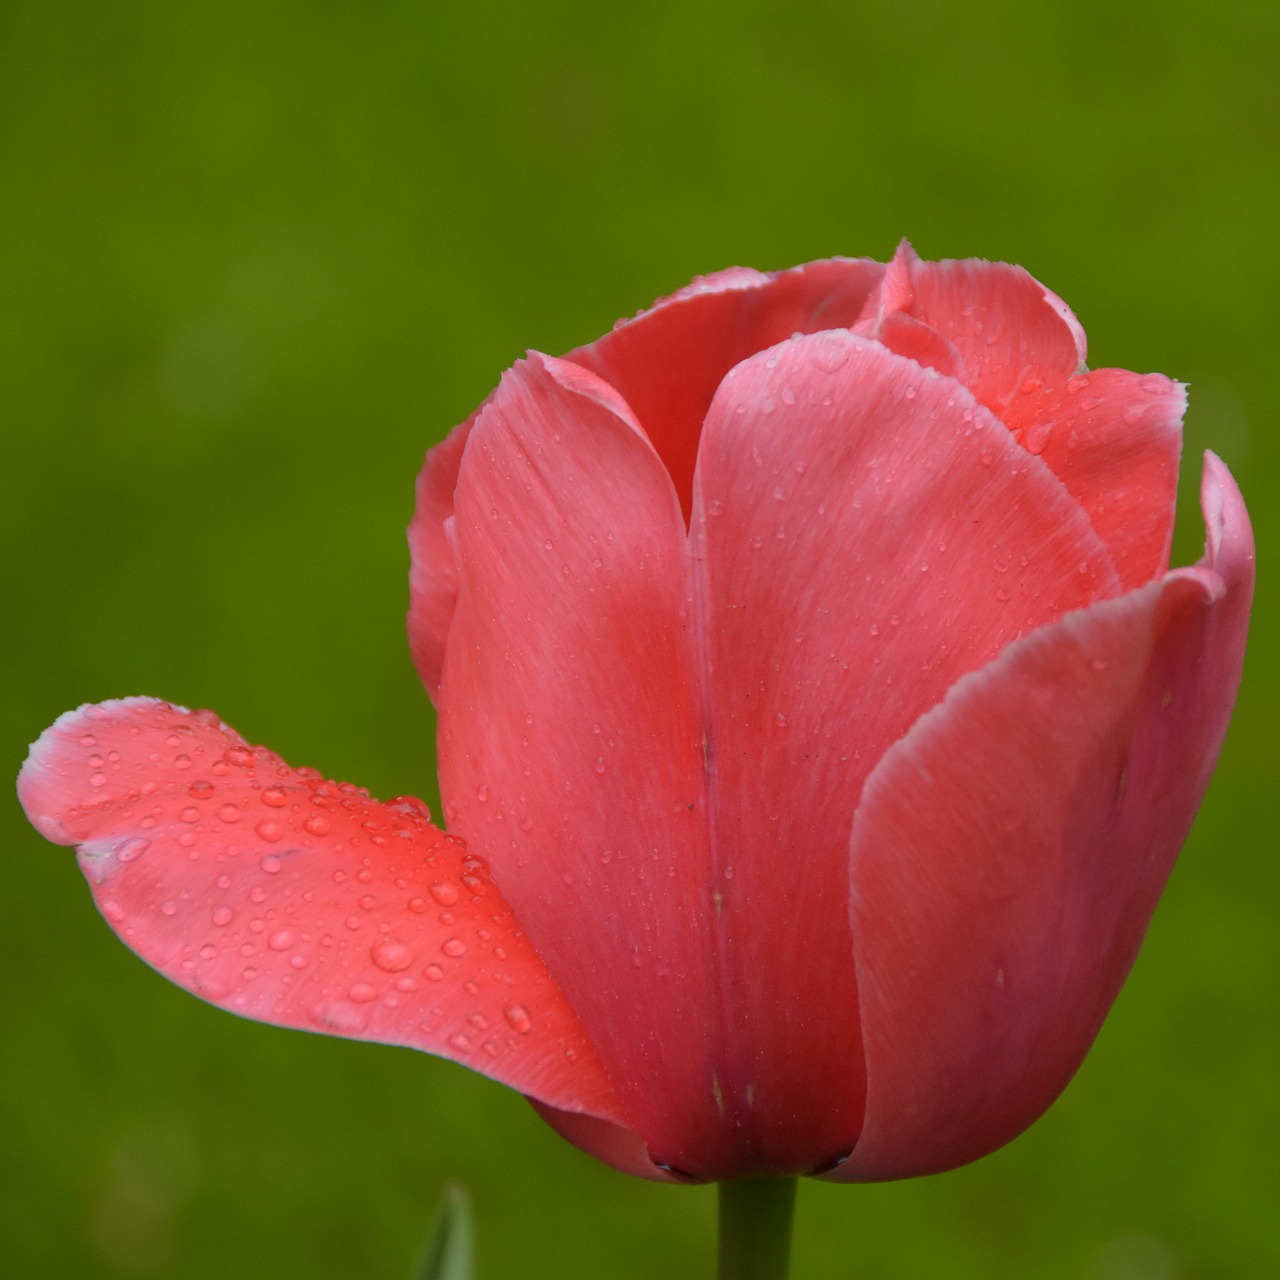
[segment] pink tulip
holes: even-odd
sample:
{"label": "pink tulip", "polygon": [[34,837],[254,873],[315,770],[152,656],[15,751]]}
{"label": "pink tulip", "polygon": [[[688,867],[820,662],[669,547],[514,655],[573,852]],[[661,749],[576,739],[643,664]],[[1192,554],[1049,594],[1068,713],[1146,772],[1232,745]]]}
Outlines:
{"label": "pink tulip", "polygon": [[1202,487],[1208,549],[1195,567],[1168,568],[1184,389],[1162,376],[1084,368],[1084,332],[1064,304],[1017,267],[981,262],[922,263],[905,246],[891,264],[831,260],[768,276],[740,269],[705,278],[561,360],[533,353],[510,370],[480,410],[426,457],[412,527],[411,649],[437,708],[446,836],[416,800],[378,801],[246,743],[215,716],[137,697],[65,714],[34,746],[18,785],[29,818],[48,839],[75,846],[101,911],[124,941],[164,975],[220,1006],[262,1021],[414,1047],[458,1061],[525,1093],[565,1138],[640,1176],[715,1179],[802,1172],[860,1181],[929,1173],[973,1160],[1013,1138],[1049,1106],[1082,1060],[1126,975],[1209,780],[1239,682],[1252,591],[1254,550],[1246,510],[1226,467],[1209,454]]}

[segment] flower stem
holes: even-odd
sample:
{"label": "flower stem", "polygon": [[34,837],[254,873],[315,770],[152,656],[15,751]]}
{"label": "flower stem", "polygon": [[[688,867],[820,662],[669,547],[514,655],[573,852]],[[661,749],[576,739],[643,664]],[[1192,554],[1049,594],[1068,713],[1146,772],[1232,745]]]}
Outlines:
{"label": "flower stem", "polygon": [[797,1181],[795,1177],[740,1180],[718,1184],[719,1214],[719,1257],[718,1280],[786,1280],[789,1270],[790,1248]]}

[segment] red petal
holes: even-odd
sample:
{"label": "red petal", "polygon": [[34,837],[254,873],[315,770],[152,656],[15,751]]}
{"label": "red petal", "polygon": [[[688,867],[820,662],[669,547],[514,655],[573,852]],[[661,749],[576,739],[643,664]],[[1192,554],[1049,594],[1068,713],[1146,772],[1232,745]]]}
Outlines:
{"label": "red petal", "polygon": [[1201,565],[1064,619],[1005,651],[994,663],[966,678],[887,755],[869,780],[855,822],[850,859],[851,908],[868,1075],[866,1122],[853,1156],[832,1177],[879,1180],[935,1172],[978,1158],[1019,1134],[1052,1102],[1082,1060],[1135,957],[1152,911],[1203,794],[1222,741],[1239,680],[1253,583],[1253,543],[1242,501],[1224,466],[1210,457],[1203,491],[1210,547]]}
{"label": "red petal", "polygon": [[727,1142],[715,1107],[709,1045],[716,1037],[717,994],[704,925],[710,909],[699,685],[688,607],[685,529],[669,476],[616,393],[577,364],[536,356],[510,370],[474,427],[456,493],[456,529],[461,585],[441,683],[441,783],[449,826],[489,861],[497,880],[618,1084],[625,1112],[656,1160],[704,1177]]}
{"label": "red petal", "polygon": [[462,1063],[556,1107],[621,1121],[613,1090],[582,1028],[477,859],[430,824],[420,800],[376,801],[351,785],[326,782],[311,770],[294,770],[264,748],[252,747],[215,717],[142,697],[87,706],[63,716],[35,743],[19,778],[19,795],[30,819],[49,840],[75,846],[99,907],[126,944],[172,981],[235,1013],[275,1024],[418,1048]]}
{"label": "red petal", "polygon": [[622,394],[667,467],[686,515],[690,508],[691,485],[703,417],[721,380],[734,364],[792,335],[853,325],[884,270],[883,265],[866,260],[838,259],[812,263],[770,276],[735,269],[696,282],[593,343],[570,353],[568,358],[598,374]]}
{"label": "red petal", "polygon": [[814,1164],[851,1147],[861,1116],[861,1054],[854,969],[838,960],[850,940],[845,902],[849,829],[864,777],[886,749],[965,672],[988,661],[1010,640],[1116,588],[1109,558],[1072,498],[961,386],[849,333],[829,332],[787,342],[742,364],[726,379],[707,417],[695,490],[695,563],[701,567],[714,832],[732,1024],[743,1062],[735,1078],[751,1095],[776,1159],[807,1149]]}
{"label": "red petal", "polygon": [[[963,379],[979,400],[1003,418],[1007,407],[1028,388],[1060,384],[1084,369],[1085,334],[1066,304],[1018,266],[977,260],[921,262],[905,244],[888,270],[876,307],[882,318],[901,311],[935,330],[959,353],[964,365]],[[892,345],[892,334],[886,333],[883,339]]]}
{"label": "red petal", "polygon": [[1029,451],[1039,454],[1086,510],[1095,529],[1109,547],[1125,588],[1143,585],[1168,567],[1186,398],[1185,387],[1158,374],[1141,375],[1118,369],[1101,369],[1014,399],[1003,418]]}

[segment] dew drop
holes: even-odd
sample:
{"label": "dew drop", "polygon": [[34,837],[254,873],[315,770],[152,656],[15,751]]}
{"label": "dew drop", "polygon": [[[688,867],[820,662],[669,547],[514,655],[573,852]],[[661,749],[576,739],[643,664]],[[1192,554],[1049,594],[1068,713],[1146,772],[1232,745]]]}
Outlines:
{"label": "dew drop", "polygon": [[393,973],[401,972],[409,968],[413,962],[413,952],[405,943],[388,938],[378,941],[371,949],[371,957],[375,965],[384,972]]}
{"label": "dew drop", "polygon": [[285,807],[288,799],[286,792],[278,787],[272,787],[264,790],[261,794],[260,798],[263,804],[275,808]]}
{"label": "dew drop", "polygon": [[230,802],[221,806],[217,811],[217,817],[222,821],[229,824],[237,822],[241,815],[238,805]]}
{"label": "dew drop", "polygon": [[147,839],[140,837],[134,837],[123,842],[116,850],[116,857],[119,862],[126,863],[134,861],[146,851],[150,843]]}
{"label": "dew drop", "polygon": [[435,882],[428,888],[433,899],[440,905],[446,907],[455,905],[459,901],[460,893],[457,887],[450,882],[444,880]]}
{"label": "dew drop", "polygon": [[435,982],[441,980],[444,975],[444,971],[440,965],[432,963],[424,967],[423,974],[431,981]]}
{"label": "dew drop", "polygon": [[266,854],[259,861],[259,866],[262,871],[269,875],[276,875],[281,869],[282,865],[282,861],[279,855],[273,854]]}
{"label": "dew drop", "polygon": [[356,982],[349,990],[349,998],[357,1004],[368,1003],[376,999],[377,991],[370,983]]}
{"label": "dew drop", "polygon": [[192,758],[188,755],[183,753],[177,755],[174,759],[174,767],[179,770],[185,770],[191,767],[192,763]]}
{"label": "dew drop", "polygon": [[212,912],[211,919],[214,926],[220,928],[224,927],[230,923],[234,914],[230,908],[225,906],[220,906]]}
{"label": "dew drop", "polygon": [[303,825],[304,830],[313,836],[322,836],[328,833],[331,828],[330,822],[324,815],[314,814],[304,820]]}
{"label": "dew drop", "polygon": [[459,938],[455,936],[448,939],[441,945],[441,949],[442,953],[449,957],[456,958],[462,956],[467,950],[466,944]]}
{"label": "dew drop", "polygon": [[288,929],[280,929],[271,934],[267,942],[268,948],[273,951],[280,952],[289,950],[294,944],[294,936]]}
{"label": "dew drop", "polygon": [[284,834],[283,828],[273,820],[263,820],[255,824],[255,833],[262,839],[269,842],[278,842]]}
{"label": "dew drop", "polygon": [[513,1004],[504,1008],[504,1018],[513,1030],[521,1034],[526,1034],[532,1029],[532,1020],[528,1011],[523,1005]]}

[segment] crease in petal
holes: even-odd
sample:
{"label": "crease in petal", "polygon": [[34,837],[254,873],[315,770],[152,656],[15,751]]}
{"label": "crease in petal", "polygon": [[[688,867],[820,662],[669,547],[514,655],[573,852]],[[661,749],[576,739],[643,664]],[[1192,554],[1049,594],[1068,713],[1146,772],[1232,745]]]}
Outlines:
{"label": "crease in petal", "polygon": [[409,797],[382,804],[352,785],[328,782],[313,770],[292,768],[263,747],[252,747],[215,716],[142,697],[85,706],[60,718],[34,745],[19,778],[19,796],[31,821],[49,840],[73,846],[102,914],[127,945],[170,980],[228,1011],[278,1025],[412,1047],[462,1063],[553,1106],[625,1124],[611,1084],[574,1014],[478,859],[431,824],[424,804]]}
{"label": "crease in petal", "polygon": [[877,1180],[937,1172],[975,1159],[1015,1137],[1048,1107],[1080,1064],[1133,962],[1152,912],[1209,781],[1238,687],[1252,593],[1254,548],[1243,504],[1224,466],[1207,459],[1203,508],[1209,533],[1205,560],[1128,594],[1070,615],[1010,647],[988,666],[965,677],[885,755],[864,790],[850,845],[850,913],[862,1000],[868,1080],[867,1119],[852,1158],[829,1176],[841,1180]]}

